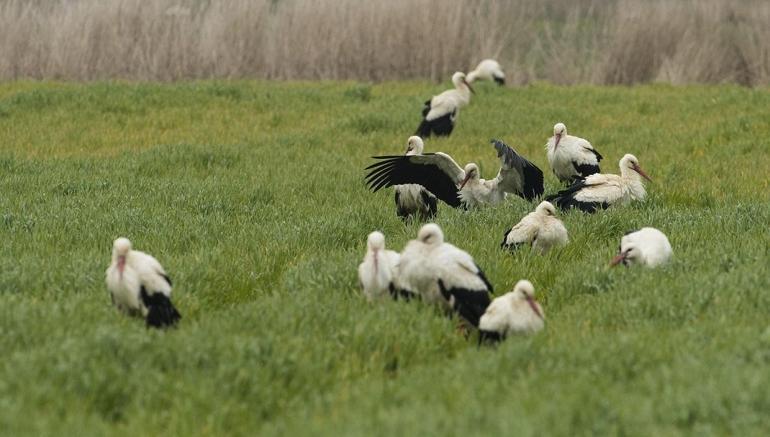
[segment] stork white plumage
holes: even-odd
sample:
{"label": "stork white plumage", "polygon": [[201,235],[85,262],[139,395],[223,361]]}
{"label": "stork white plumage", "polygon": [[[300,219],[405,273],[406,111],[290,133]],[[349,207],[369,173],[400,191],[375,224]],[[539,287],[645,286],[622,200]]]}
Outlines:
{"label": "stork white plumage", "polygon": [[543,254],[547,253],[551,248],[563,246],[568,243],[568,233],[562,222],[556,216],[556,209],[549,201],[543,201],[536,207],[535,211],[528,214],[517,224],[505,233],[501,246],[502,248],[514,249],[521,245],[531,245],[533,251]]}
{"label": "stork white plumage", "polygon": [[470,301],[469,305],[479,305],[485,308],[489,303],[489,295],[493,290],[483,271],[479,268],[470,254],[445,241],[443,233],[438,225],[431,223],[425,225],[419,230],[417,239],[409,242],[402,252],[399,264],[399,283],[404,291],[419,295],[427,302],[437,304],[445,308],[454,308],[474,325],[478,327],[478,318],[484,312],[476,310],[475,324],[473,318],[473,307],[466,313],[453,303],[454,296]]}
{"label": "stork white plumage", "polygon": [[512,334],[530,334],[542,330],[544,326],[544,313],[542,307],[534,300],[535,290],[533,284],[527,280],[519,280],[512,291],[494,299],[480,319],[479,327],[480,331],[480,340],[486,340],[499,341]]}
{"label": "stork white plumage", "polygon": [[177,323],[181,316],[171,302],[172,282],[159,262],[152,256],[140,251],[132,250],[131,242],[125,238],[119,238],[114,241],[112,255],[112,261],[106,272],[106,282],[114,305],[121,311],[128,314],[144,317],[148,326],[159,328],[171,326]]}
{"label": "stork white plumage", "polygon": [[467,76],[467,80],[470,84],[478,80],[482,80],[493,81],[502,86],[505,84],[505,75],[499,63],[493,59],[485,59],[480,62],[473,71],[469,72]]}
{"label": "stork white plumage", "polygon": [[440,136],[447,136],[451,134],[455,124],[461,108],[467,105],[470,101],[471,93],[475,93],[467,81],[465,73],[457,72],[452,75],[452,81],[455,88],[441,93],[426,101],[422,113],[423,118],[414,135],[426,138],[433,134]]}
{"label": "stork white plumage", "polygon": [[[422,186],[417,184],[394,185],[395,193],[395,201],[397,210],[397,214],[400,218],[405,219],[412,217],[418,217],[422,219],[428,219],[433,217],[437,211],[437,198]],[[424,141],[418,136],[412,136],[408,138],[406,156],[422,155],[424,147]]]}
{"label": "stork white plumage", "polygon": [[633,265],[640,265],[648,267],[657,267],[662,265],[668,263],[673,255],[673,251],[669,241],[665,234],[659,230],[651,227],[644,227],[639,230],[626,233],[621,239],[618,253],[610,263],[614,266],[621,263],[626,266]]}
{"label": "stork white plumage", "polygon": [[582,180],[578,180],[568,188],[545,198],[563,209],[576,208],[588,213],[592,213],[599,209],[604,209],[614,204],[625,204],[635,201],[643,200],[646,196],[646,191],[641,178],[651,180],[639,165],[638,159],[633,155],[627,154],[619,161],[620,175],[608,174],[593,174]]}
{"label": "stork white plumage", "polygon": [[385,238],[383,234],[377,230],[368,235],[367,242],[367,251],[362,262],[358,268],[359,279],[365,296],[371,301],[381,298],[390,294],[395,298],[397,296],[396,291],[396,283],[398,272],[398,265],[400,256],[397,252],[385,249]]}
{"label": "stork white plumage", "polygon": [[448,155],[441,152],[416,155],[378,156],[373,158],[381,160],[365,168],[370,171],[366,177],[367,183],[374,193],[384,187],[403,184],[417,184],[422,186],[439,199],[453,207],[473,207],[482,204],[499,202],[505,198],[507,193],[512,193],[529,200],[543,194],[543,175],[540,169],[501,141],[492,140],[501,162],[501,167],[496,178],[491,180],[480,179],[477,164],[468,164],[464,170]]}
{"label": "stork white plumage", "polygon": [[548,162],[554,174],[561,182],[572,183],[576,180],[584,178],[592,174],[600,173],[599,163],[604,157],[585,139],[567,134],[566,126],[562,123],[556,123],[554,127],[554,135],[547,140],[546,147]]}

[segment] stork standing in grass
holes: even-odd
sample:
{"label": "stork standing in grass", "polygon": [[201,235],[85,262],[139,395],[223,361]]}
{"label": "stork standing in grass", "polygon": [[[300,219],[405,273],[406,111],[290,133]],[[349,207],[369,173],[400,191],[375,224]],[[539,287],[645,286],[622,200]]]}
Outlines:
{"label": "stork standing in grass", "polygon": [[461,108],[467,105],[470,101],[471,93],[475,93],[467,81],[464,73],[460,72],[455,72],[452,77],[452,81],[455,89],[445,91],[425,102],[425,105],[422,112],[423,119],[417,129],[415,135],[426,138],[433,134],[440,136],[447,136],[451,134],[455,124]]}
{"label": "stork standing in grass", "polygon": [[182,317],[171,302],[172,282],[159,262],[152,256],[140,251],[132,250],[131,242],[125,238],[119,238],[114,241],[112,255],[112,261],[106,272],[106,282],[114,305],[121,311],[128,314],[144,317],[148,327],[162,328],[175,325]]}
{"label": "stork standing in grass", "polygon": [[562,182],[570,184],[576,180],[584,178],[592,174],[600,173],[599,163],[604,157],[585,139],[567,134],[566,126],[562,123],[556,123],[553,130],[554,135],[548,139],[546,147],[548,162],[555,176]]}
{"label": "stork standing in grass", "polygon": [[501,141],[492,140],[501,162],[501,167],[496,178],[491,180],[481,179],[478,166],[472,162],[463,169],[448,155],[440,152],[415,155],[380,156],[374,158],[380,160],[366,168],[369,172],[366,177],[367,184],[375,192],[384,187],[403,184],[419,184],[436,197],[453,207],[473,207],[483,204],[493,204],[502,201],[509,192],[529,200],[543,194],[543,175],[540,169]]}
{"label": "stork standing in grass", "polygon": [[533,251],[541,254],[545,254],[553,247],[558,247],[566,245],[568,241],[568,233],[562,222],[556,216],[556,209],[550,202],[544,201],[537,206],[534,212],[529,213],[517,224],[505,233],[501,246],[504,248],[513,249],[523,245],[531,245]]}
{"label": "stork standing in grass", "polygon": [[639,160],[633,155],[627,154],[619,161],[620,175],[608,174],[594,174],[576,182],[568,188],[546,198],[546,200],[553,202],[560,208],[565,209],[576,208],[588,213],[592,213],[599,209],[604,209],[614,204],[624,204],[645,199],[646,191],[641,178],[651,180],[639,165]]}
{"label": "stork standing in grass", "polygon": [[673,251],[669,241],[664,233],[657,229],[650,227],[646,227],[639,230],[626,233],[622,238],[617,254],[611,262],[611,267],[622,263],[624,266],[635,265],[640,265],[648,267],[657,267],[669,262],[673,254]]}
{"label": "stork standing in grass", "polygon": [[367,244],[367,251],[362,262],[358,268],[359,279],[365,296],[371,301],[381,298],[390,294],[394,297],[397,297],[396,290],[396,283],[400,256],[397,252],[385,249],[385,238],[383,234],[377,230],[368,235]]}
{"label": "stork standing in grass", "polygon": [[481,61],[474,70],[468,73],[467,80],[470,84],[478,80],[482,80],[493,81],[499,85],[505,85],[505,75],[499,63],[493,59],[486,59]]}
{"label": "stork standing in grass", "polygon": [[542,330],[544,326],[544,313],[542,307],[534,300],[535,290],[533,284],[527,280],[519,280],[511,292],[497,298],[490,304],[480,319],[479,327],[480,331],[480,340],[499,341],[512,334],[530,334]]}
{"label": "stork standing in grass", "polygon": [[[490,300],[489,296],[493,288],[483,272],[468,253],[445,241],[442,230],[438,225],[431,223],[425,225],[420,229],[416,240],[410,241],[402,251],[399,266],[399,282],[406,292],[420,295],[427,302],[437,304],[446,309],[455,308],[452,304],[452,296],[472,296],[473,301],[486,308]],[[472,313],[465,314],[458,310],[463,317],[468,319],[474,326],[478,326],[478,318],[483,311],[476,316],[474,324]]]}
{"label": "stork standing in grass", "polygon": [[[422,186],[417,184],[395,185],[395,199],[397,214],[400,218],[405,219],[412,217],[417,217],[423,219],[430,219],[437,213],[437,198]],[[418,136],[411,136],[408,140],[406,156],[422,155],[424,147],[424,141]]]}

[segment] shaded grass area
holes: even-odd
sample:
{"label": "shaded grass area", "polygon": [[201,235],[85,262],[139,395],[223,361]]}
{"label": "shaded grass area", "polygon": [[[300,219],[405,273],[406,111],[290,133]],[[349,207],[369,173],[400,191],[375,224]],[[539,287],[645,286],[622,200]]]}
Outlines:
{"label": "shaded grass area", "polygon": [[[654,180],[646,202],[587,216],[574,212],[563,216],[572,244],[543,257],[499,251],[503,231],[535,206],[518,199],[470,214],[441,206],[437,220],[449,239],[472,253],[501,294],[523,277],[534,282],[548,319],[546,331],[533,338],[511,339],[497,349],[480,349],[457,333],[454,322],[417,303],[367,304],[358,291],[355,271],[371,229],[383,229],[390,247],[399,249],[416,234],[419,224],[397,220],[391,192],[367,194],[362,173],[372,154],[404,153],[406,139],[417,125],[422,101],[443,88],[424,84],[201,82],[170,85],[107,83],[86,85],[18,82],[0,86],[0,427],[11,434],[298,434],[491,433],[760,434],[770,426],[770,343],[768,146],[770,94],[733,87],[564,88],[539,85],[512,90],[482,85],[451,138],[427,141],[425,151],[446,151],[459,162],[479,162],[483,176],[493,177],[498,165],[489,138],[501,138],[543,168],[547,167],[543,145],[555,121],[565,121],[571,133],[588,138],[606,158],[602,169],[614,172],[623,153],[635,153]],[[113,239],[121,234],[160,259],[175,280],[174,300],[184,317],[178,330],[155,332],[111,309],[103,281]],[[667,232],[675,251],[674,263],[663,270],[607,269],[622,232],[649,224]],[[547,193],[558,188],[554,177],[546,175]]]}

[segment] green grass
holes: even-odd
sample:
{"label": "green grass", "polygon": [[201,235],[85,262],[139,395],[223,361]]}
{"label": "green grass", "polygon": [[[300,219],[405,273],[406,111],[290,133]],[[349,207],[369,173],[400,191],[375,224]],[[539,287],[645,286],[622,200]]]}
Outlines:
{"label": "green grass", "polygon": [[[606,158],[603,169],[613,173],[622,154],[633,152],[653,179],[647,201],[590,215],[563,214],[572,243],[544,257],[500,252],[502,232],[535,206],[519,199],[469,214],[441,206],[437,219],[448,239],[472,253],[501,294],[523,277],[534,282],[548,319],[545,331],[531,338],[511,338],[497,349],[481,348],[456,333],[455,322],[418,303],[367,304],[357,289],[356,271],[370,230],[383,229],[390,247],[399,249],[416,234],[419,224],[403,224],[396,218],[391,190],[368,194],[362,179],[371,155],[404,152],[406,139],[417,125],[422,101],[443,87],[419,83],[391,83],[374,86],[351,83],[200,82],[169,85],[116,83],[76,84],[18,82],[0,85],[0,425],[3,435],[252,435],[256,434],[395,435],[571,435],[594,434],[657,435],[766,435],[770,427],[770,194],[770,92],[729,86],[707,87],[562,88],[544,85],[503,89],[482,85],[451,138],[427,141],[426,150],[450,152],[458,162],[478,161],[484,177],[492,177],[498,166],[489,138],[500,137],[544,169],[547,165],[543,146],[555,121],[564,121],[572,133],[589,138]],[[103,281],[114,237],[129,236],[136,248],[156,255],[175,279],[174,299],[184,318],[176,331],[156,332],[112,309]],[[669,234],[676,261],[660,270],[607,268],[624,230],[652,225]],[[555,179],[546,171],[547,193],[557,188]]]}

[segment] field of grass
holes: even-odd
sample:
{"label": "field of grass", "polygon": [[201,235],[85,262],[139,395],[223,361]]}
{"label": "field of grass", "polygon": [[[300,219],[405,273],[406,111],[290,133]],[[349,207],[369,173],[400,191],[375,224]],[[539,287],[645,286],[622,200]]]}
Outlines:
{"label": "field of grass", "polygon": [[[563,214],[572,244],[542,257],[501,252],[498,245],[506,228],[535,206],[519,199],[471,214],[441,206],[437,220],[449,240],[471,252],[501,294],[523,277],[533,281],[546,312],[547,328],[534,338],[511,338],[496,349],[480,348],[457,333],[454,321],[417,302],[366,303],[357,288],[356,270],[370,230],[382,229],[391,248],[399,249],[416,234],[419,224],[403,224],[395,215],[392,191],[368,194],[362,178],[371,155],[402,153],[426,98],[446,86],[412,82],[371,86],[353,83],[198,82],[169,85],[118,83],[73,84],[17,82],[0,84],[0,431],[4,435],[482,435],[604,434],[645,435],[767,435],[770,425],[770,180],[770,92],[736,87],[555,87],[546,85],[501,89],[482,84],[451,138],[427,141],[426,151],[448,151],[461,163],[475,160],[486,177],[493,177],[498,165],[489,138],[501,138],[545,170],[544,143],[556,121],[565,121],[571,133],[589,138],[605,157],[603,170],[615,173],[621,155],[633,152],[653,179],[646,202],[593,214]],[[177,329],[158,333],[112,309],[103,281],[113,239],[123,235],[161,260],[175,281],[174,300],[184,318]],[[676,260],[660,271],[606,267],[624,231],[650,224],[669,234]],[[546,170],[546,193],[558,188],[554,177]]]}

